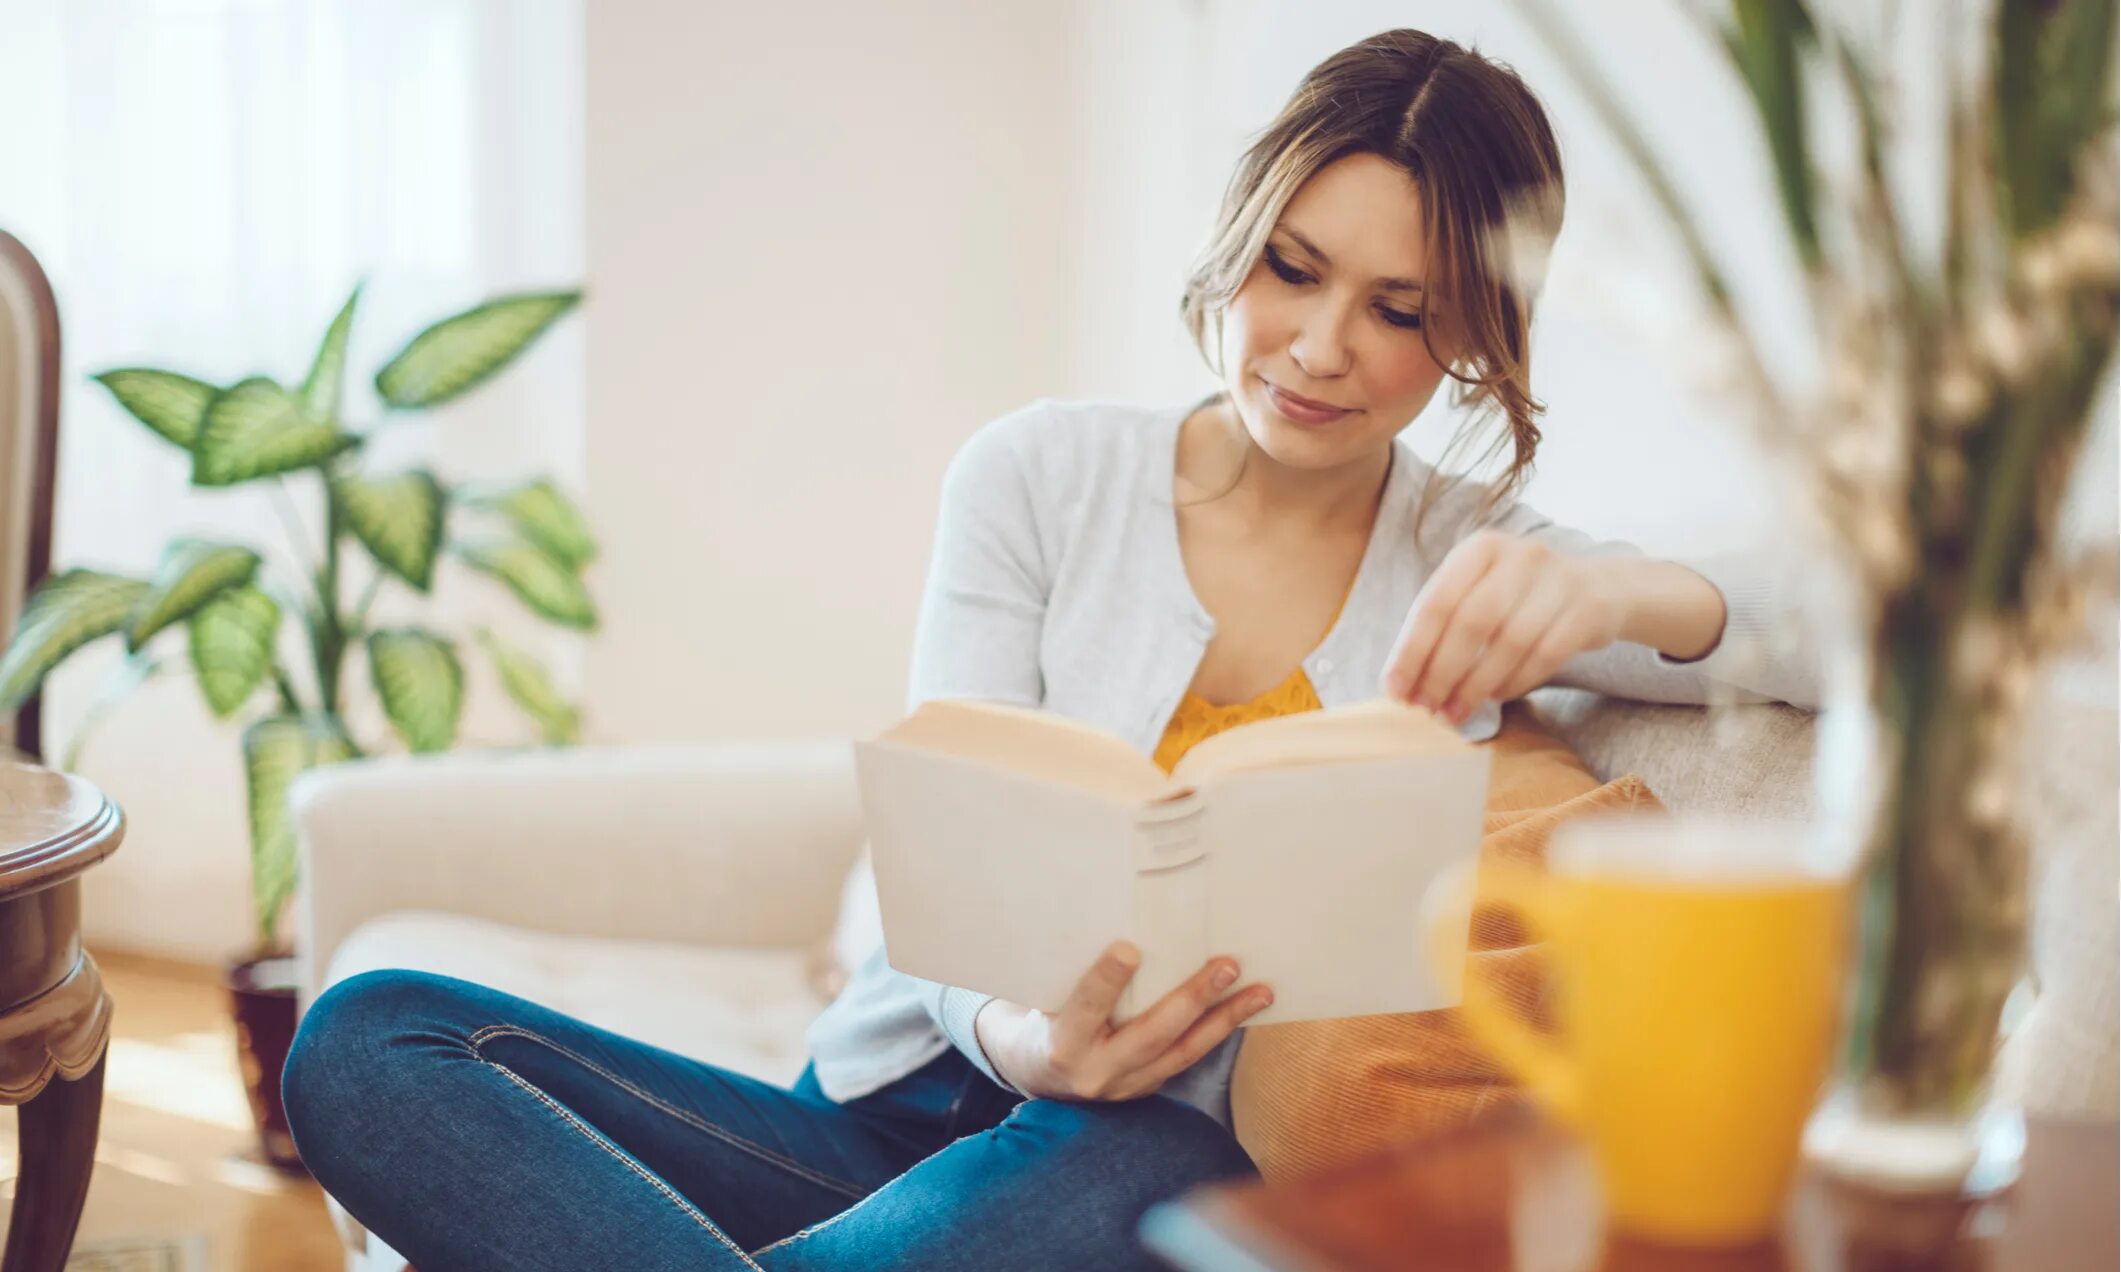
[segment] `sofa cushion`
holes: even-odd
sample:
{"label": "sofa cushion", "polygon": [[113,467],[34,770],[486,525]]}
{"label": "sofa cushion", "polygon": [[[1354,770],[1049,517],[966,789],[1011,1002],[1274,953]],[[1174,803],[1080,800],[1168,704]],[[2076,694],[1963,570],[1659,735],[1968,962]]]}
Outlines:
{"label": "sofa cushion", "polygon": [[360,925],[337,950],[328,966],[326,985],[370,969],[409,968],[474,981],[667,1050],[782,1085],[791,1084],[806,1063],[804,1032],[822,1005],[810,987],[804,956],[798,951],[721,948],[618,939],[552,935],[471,918],[423,911],[396,911]]}
{"label": "sofa cushion", "polygon": [[1679,813],[1701,813],[1767,819],[1800,819],[1812,812],[1815,714],[1790,706],[1760,703],[1714,708],[1633,702],[1574,689],[1543,689],[1528,699],[1534,716],[1581,757],[1601,780],[1638,774],[1668,808]]}

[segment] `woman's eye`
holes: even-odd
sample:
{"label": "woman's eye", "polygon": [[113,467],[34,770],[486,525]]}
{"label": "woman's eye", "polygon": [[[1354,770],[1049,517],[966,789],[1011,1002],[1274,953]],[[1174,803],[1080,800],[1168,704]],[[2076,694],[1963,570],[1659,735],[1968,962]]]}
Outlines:
{"label": "woman's eye", "polygon": [[1291,266],[1272,246],[1268,246],[1263,254],[1271,270],[1283,281],[1292,284],[1302,284],[1314,281],[1311,276]]}
{"label": "woman's eye", "polygon": [[[1273,246],[1269,245],[1264,250],[1263,256],[1270,269],[1284,282],[1293,285],[1303,285],[1316,281],[1311,275],[1292,266]],[[1380,306],[1378,312],[1387,323],[1400,329],[1417,330],[1423,326],[1422,315]]]}

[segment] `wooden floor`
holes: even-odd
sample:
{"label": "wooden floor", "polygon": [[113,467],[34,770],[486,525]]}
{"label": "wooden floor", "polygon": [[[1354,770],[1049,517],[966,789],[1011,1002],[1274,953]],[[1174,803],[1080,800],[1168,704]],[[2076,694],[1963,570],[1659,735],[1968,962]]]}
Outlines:
{"label": "wooden floor", "polygon": [[[238,1070],[229,1015],[217,969],[98,950],[96,957],[116,1004],[97,1162],[79,1239],[204,1234],[210,1272],[336,1272],[344,1263],[318,1187],[306,1178],[290,1178],[256,1161],[249,1113]],[[13,1116],[0,1110],[0,1199],[11,1200],[15,1167]]]}

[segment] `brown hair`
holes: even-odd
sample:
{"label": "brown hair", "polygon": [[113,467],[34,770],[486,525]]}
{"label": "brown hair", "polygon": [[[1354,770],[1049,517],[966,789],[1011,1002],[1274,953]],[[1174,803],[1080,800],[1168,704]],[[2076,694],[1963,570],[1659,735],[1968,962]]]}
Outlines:
{"label": "brown hair", "polygon": [[[1544,110],[1514,70],[1461,45],[1408,28],[1373,35],[1334,54],[1309,72],[1274,121],[1248,146],[1226,190],[1213,235],[1189,273],[1179,309],[1198,349],[1219,377],[1220,314],[1250,275],[1281,212],[1306,180],[1335,161],[1354,154],[1374,154],[1403,168],[1416,181],[1430,238],[1422,298],[1424,341],[1455,382],[1452,404],[1481,408],[1451,446],[1453,453],[1480,432],[1481,419],[1493,411],[1507,422],[1481,459],[1510,446],[1511,462],[1488,496],[1489,509],[1515,492],[1529,475],[1540,434],[1536,418],[1546,409],[1530,394],[1528,332],[1547,247],[1560,229],[1564,200],[1560,154]],[[1438,351],[1434,335],[1439,306],[1455,341],[1451,357]]]}

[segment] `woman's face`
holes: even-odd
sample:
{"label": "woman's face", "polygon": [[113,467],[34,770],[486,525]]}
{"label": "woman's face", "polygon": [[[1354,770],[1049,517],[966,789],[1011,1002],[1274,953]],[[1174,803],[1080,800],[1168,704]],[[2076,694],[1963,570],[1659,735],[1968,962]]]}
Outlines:
{"label": "woman's face", "polygon": [[[1220,352],[1226,389],[1249,436],[1271,459],[1295,468],[1324,470],[1373,456],[1424,409],[1446,374],[1424,340],[1421,283],[1428,242],[1417,186],[1408,172],[1374,155],[1360,154],[1343,158],[1314,174],[1290,200],[1263,253],[1222,315]],[[1282,393],[1341,410],[1309,413]],[[1443,333],[1433,333],[1440,352],[1451,348]]]}

